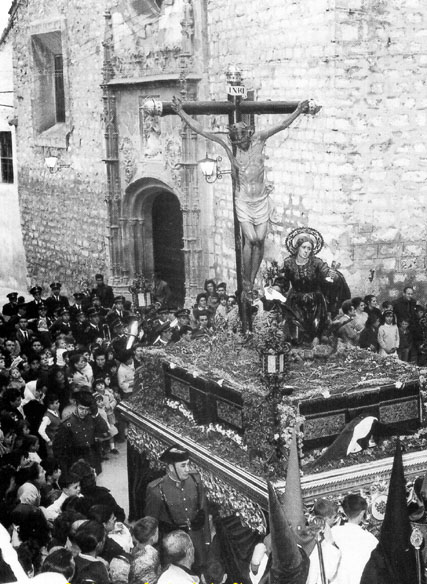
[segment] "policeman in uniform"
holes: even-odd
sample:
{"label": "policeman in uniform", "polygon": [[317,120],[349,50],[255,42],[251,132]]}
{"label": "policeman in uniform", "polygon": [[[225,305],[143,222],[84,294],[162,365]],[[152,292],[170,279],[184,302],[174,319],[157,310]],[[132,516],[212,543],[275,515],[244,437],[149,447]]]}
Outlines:
{"label": "policeman in uniform", "polygon": [[190,326],[190,310],[183,308],[175,312],[176,324],[173,321],[171,324],[172,328],[173,328],[172,341],[175,342],[179,341],[181,337],[181,331],[184,326]]}
{"label": "policeman in uniform", "polygon": [[151,516],[158,519],[161,536],[178,529],[186,531],[191,537],[195,550],[195,562],[192,568],[199,574],[206,563],[208,548],[210,541],[210,534],[206,498],[204,489],[199,473],[190,470],[189,451],[174,443],[161,455],[159,460],[167,465],[167,471],[166,475],[150,483],[147,487],[144,516]]}
{"label": "policeman in uniform", "polygon": [[27,311],[26,315],[30,324],[32,324],[36,322],[38,318],[39,314],[39,306],[43,305],[44,301],[41,296],[42,292],[42,288],[37,285],[31,288],[29,292],[33,297],[34,299],[26,304]]}
{"label": "policeman in uniform", "polygon": [[73,396],[76,401],[76,408],[73,414],[61,423],[54,438],[52,446],[55,459],[59,462],[63,473],[67,472],[73,463],[82,458],[88,462],[95,470],[98,474],[102,471],[97,441],[109,438],[109,432],[107,424],[98,413],[94,417],[91,413],[95,403],[92,395],[86,391],[75,392]]}
{"label": "policeman in uniform", "polygon": [[54,316],[56,310],[61,309],[69,309],[69,302],[67,297],[59,294],[62,286],[61,282],[54,282],[50,284],[51,291],[51,295],[45,299],[45,303],[47,307],[48,311],[48,316]]}
{"label": "policeman in uniform", "polygon": [[11,292],[6,295],[9,300],[9,302],[3,305],[2,312],[5,322],[7,322],[12,316],[16,316],[18,313],[18,292]]}

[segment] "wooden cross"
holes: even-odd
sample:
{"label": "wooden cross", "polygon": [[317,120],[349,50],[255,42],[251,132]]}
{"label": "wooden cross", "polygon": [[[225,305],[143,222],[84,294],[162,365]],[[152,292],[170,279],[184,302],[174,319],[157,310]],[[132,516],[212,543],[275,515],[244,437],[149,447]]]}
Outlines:
{"label": "wooden cross", "polygon": [[[262,152],[266,140],[274,134],[286,128],[302,113],[317,113],[319,108],[313,104],[309,106],[309,102],[266,101],[262,102],[242,99],[242,94],[246,93],[238,75],[229,79],[228,101],[219,101],[161,102],[149,97],[143,105],[143,109],[146,114],[159,116],[178,115],[196,132],[210,140],[218,143],[225,149],[232,166],[233,206],[236,255],[236,265],[239,307],[244,332],[251,329],[250,302],[252,287],[263,256],[264,242],[267,230],[268,216],[258,224],[257,219],[246,213],[245,206],[251,211],[251,200],[248,207],[244,189],[249,185],[251,192],[258,190],[255,202],[266,209],[260,211],[264,216],[269,203],[263,161],[261,164]],[[216,134],[205,129],[189,116],[212,115],[228,115],[232,147]],[[256,114],[291,114],[281,124],[261,132],[255,132],[252,122],[250,128],[245,129],[241,122],[243,116]],[[239,165],[239,154],[249,151],[252,147],[253,175],[260,175],[253,179],[247,171],[248,162]],[[245,246],[242,254],[242,232],[243,231]],[[237,138],[233,141],[231,132],[236,132]]]}

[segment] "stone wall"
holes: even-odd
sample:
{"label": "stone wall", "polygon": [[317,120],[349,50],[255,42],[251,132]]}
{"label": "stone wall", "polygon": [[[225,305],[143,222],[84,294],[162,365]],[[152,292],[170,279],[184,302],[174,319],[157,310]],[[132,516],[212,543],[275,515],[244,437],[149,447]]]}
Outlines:
{"label": "stone wall", "polygon": [[[103,9],[112,8],[115,57],[113,63],[118,75],[130,79],[149,75],[190,72],[199,76],[197,99],[226,99],[225,70],[230,63],[240,65],[247,88],[254,90],[256,100],[295,100],[314,98],[323,108],[315,117],[303,116],[289,129],[269,140],[266,150],[267,178],[274,183],[273,200],[277,211],[267,239],[265,260],[281,260],[286,256],[285,237],[293,228],[307,225],[319,230],[326,240],[322,258],[339,262],[354,294],[380,293],[381,297],[396,296],[406,283],[415,283],[418,298],[427,298],[425,204],[427,170],[425,138],[427,95],[425,80],[426,63],[427,7],[419,0],[405,2],[377,0],[272,0],[263,6],[256,0],[193,0],[194,35],[182,42],[180,13],[190,15],[190,0],[165,0],[158,22],[142,10],[151,3],[83,2],[79,0],[29,0],[27,8],[20,8],[14,34],[16,48],[15,71],[20,167],[20,195],[29,278],[45,283],[58,278],[73,288],[77,279],[109,268],[106,208],[103,202],[106,192],[101,94]],[[64,145],[55,151],[71,167],[51,176],[42,165],[47,143],[34,138],[29,39],[31,23],[64,17],[63,35],[67,53],[68,105],[69,121]],[[204,273],[199,274],[200,283],[208,276],[235,284],[235,256],[230,179],[226,178],[211,185],[199,184],[200,220]],[[282,116],[256,116],[257,129],[276,124]],[[224,127],[228,120],[212,116],[202,122],[211,127]],[[230,166],[222,151],[208,143],[206,150],[223,156],[222,168]],[[205,139],[198,139],[200,154],[205,155]],[[128,116],[136,121],[137,110]],[[166,158],[159,166],[167,167]]]}
{"label": "stone wall", "polygon": [[[14,183],[8,183],[2,182],[3,178],[0,171],[0,289],[2,293],[0,300],[0,305],[8,300],[2,296],[13,289],[21,293],[26,287],[26,264],[22,238],[16,174],[16,160],[14,160]],[[13,156],[15,152],[15,127],[8,122],[13,118],[13,107],[13,79],[12,56],[12,45],[9,38],[0,44],[0,132],[10,132],[12,138]],[[7,10],[0,14],[0,32],[7,26]]]}
{"label": "stone wall", "polygon": [[[19,156],[19,195],[22,217],[22,225],[29,281],[47,287],[52,280],[59,280],[64,284],[65,292],[71,293],[76,290],[81,279],[92,276],[99,271],[108,274],[109,256],[108,252],[106,196],[106,177],[104,159],[104,141],[102,121],[102,38],[104,26],[103,2],[84,3],[78,0],[31,0],[18,10],[16,23],[13,29],[14,53],[15,106],[18,120],[17,145]],[[60,22],[61,30],[66,93],[66,122],[40,135],[35,132],[35,108],[41,106],[34,101],[36,79],[32,59],[31,35],[45,32],[57,27],[51,23]],[[49,155],[57,156],[60,164],[70,165],[51,174],[44,164],[44,158]]]}
{"label": "stone wall", "polygon": [[[340,261],[353,292],[359,294],[375,292],[385,297],[397,295],[405,283],[415,283],[418,297],[427,298],[427,278],[425,274],[426,175],[425,134],[427,92],[425,82],[426,63],[427,7],[419,0],[407,3],[357,0],[285,2],[274,0],[261,8],[258,2],[220,0],[209,4],[208,21],[210,55],[209,68],[211,97],[219,99],[225,95],[224,70],[228,64],[237,63],[242,67],[247,87],[255,89],[257,99],[295,100],[313,98],[324,107],[314,119],[306,116],[288,130],[270,140],[266,149],[268,177],[275,185],[273,197],[277,209],[276,222],[268,235],[266,259],[278,259],[285,256],[284,237],[293,227],[308,225],[318,229],[325,237],[324,259]],[[216,238],[214,267],[219,278],[224,269],[224,258],[230,258],[225,270],[231,269],[233,238],[220,236],[224,232],[228,233],[231,214],[230,185],[216,186]],[[258,116],[256,122],[258,129],[275,123],[274,116]]]}

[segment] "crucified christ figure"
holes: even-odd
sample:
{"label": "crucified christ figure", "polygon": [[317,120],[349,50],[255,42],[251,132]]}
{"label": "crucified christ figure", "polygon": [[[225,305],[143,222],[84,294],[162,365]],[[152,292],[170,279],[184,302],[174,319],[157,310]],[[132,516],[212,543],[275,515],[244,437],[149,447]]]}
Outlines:
{"label": "crucified christ figure", "polygon": [[177,115],[181,117],[192,130],[208,139],[219,144],[224,148],[231,163],[232,173],[235,180],[235,204],[237,217],[244,235],[243,254],[243,289],[245,293],[251,291],[264,254],[264,244],[270,217],[273,210],[269,195],[273,187],[266,182],[264,149],[267,139],[290,126],[301,114],[309,111],[309,100],[300,102],[295,111],[281,123],[265,130],[256,131],[243,122],[239,122],[229,127],[230,144],[236,146],[236,156],[229,144],[215,134],[203,128],[201,124],[188,115],[183,109],[181,99],[174,97],[172,106]]}

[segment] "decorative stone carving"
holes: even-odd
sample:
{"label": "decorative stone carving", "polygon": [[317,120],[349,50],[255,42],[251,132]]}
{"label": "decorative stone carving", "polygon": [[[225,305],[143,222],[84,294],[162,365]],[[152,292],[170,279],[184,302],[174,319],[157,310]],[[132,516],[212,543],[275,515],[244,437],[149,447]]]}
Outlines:
{"label": "decorative stone carving", "polygon": [[122,154],[124,170],[125,170],[125,180],[128,185],[131,182],[136,172],[137,167],[136,162],[134,145],[129,137],[124,137],[121,142],[120,147],[120,151]]}
{"label": "decorative stone carving", "polygon": [[160,138],[161,134],[161,125],[159,116],[155,116],[147,115],[142,109],[141,113],[142,119],[142,133],[144,144],[143,152],[144,154],[144,158],[148,158],[152,159],[158,157],[162,154],[162,146]]}
{"label": "decorative stone carving", "polygon": [[179,189],[182,187],[182,167],[177,165],[181,164],[182,160],[182,147],[181,140],[177,136],[172,134],[166,139],[165,148],[165,167],[170,170],[174,183]]}

